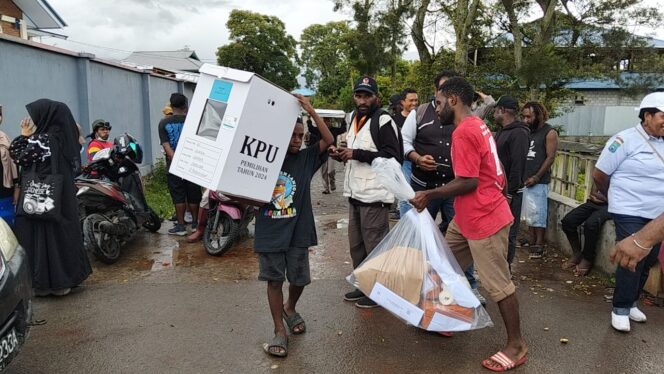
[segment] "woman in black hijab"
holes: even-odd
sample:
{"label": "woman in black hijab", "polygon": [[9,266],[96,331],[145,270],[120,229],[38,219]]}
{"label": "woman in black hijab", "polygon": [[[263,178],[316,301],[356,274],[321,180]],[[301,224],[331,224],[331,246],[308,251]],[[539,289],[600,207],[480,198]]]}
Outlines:
{"label": "woman in black hijab", "polygon": [[[24,216],[16,217],[16,232],[19,242],[26,250],[32,266],[33,285],[36,295],[43,296],[51,294],[60,296],[68,294],[70,290],[83,282],[92,272],[90,264],[83,244],[74,179],[77,170],[80,166],[80,149],[78,128],[69,108],[63,103],[45,99],[40,99],[25,106],[34,124],[34,133],[30,134],[28,121],[22,122],[22,134],[12,142],[11,150],[13,158],[25,171],[36,162],[36,171],[41,174],[51,174],[51,157],[54,158],[57,173],[63,175],[63,182],[61,200],[61,219],[56,222],[36,219]],[[29,144],[28,139],[34,141]]]}

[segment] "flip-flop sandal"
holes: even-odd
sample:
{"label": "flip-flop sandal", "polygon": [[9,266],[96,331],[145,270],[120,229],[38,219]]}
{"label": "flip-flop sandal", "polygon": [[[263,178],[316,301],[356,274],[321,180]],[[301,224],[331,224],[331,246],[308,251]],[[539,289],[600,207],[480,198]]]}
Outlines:
{"label": "flip-flop sandal", "polygon": [[529,249],[530,249],[529,259],[540,259],[542,258],[544,254],[544,250],[543,246],[539,245],[531,245]]}
{"label": "flip-flop sandal", "polygon": [[576,266],[574,271],[574,275],[578,277],[582,277],[588,275],[592,268],[590,267],[586,268],[582,268],[578,266]]}
{"label": "flip-flop sandal", "polygon": [[582,260],[579,256],[579,258],[575,258],[573,255],[569,260],[563,263],[562,268],[562,269],[567,270],[575,269],[581,261]]}
{"label": "flip-flop sandal", "polygon": [[516,361],[509,358],[506,354],[500,351],[482,362],[482,365],[487,369],[494,372],[505,372],[513,369],[527,362],[528,358],[528,354],[526,354]]}
{"label": "flip-flop sandal", "polygon": [[[290,316],[282,309],[282,316],[288,327],[290,332],[294,335],[298,335],[306,332],[306,326],[305,322],[299,313],[296,313]],[[300,330],[295,332],[295,329],[299,324]]]}
{"label": "flip-flop sandal", "polygon": [[[285,336],[275,335],[270,343],[263,343],[263,349],[267,354],[279,357],[286,357],[288,352],[288,338]],[[284,351],[276,352],[271,351],[272,348],[280,348]]]}

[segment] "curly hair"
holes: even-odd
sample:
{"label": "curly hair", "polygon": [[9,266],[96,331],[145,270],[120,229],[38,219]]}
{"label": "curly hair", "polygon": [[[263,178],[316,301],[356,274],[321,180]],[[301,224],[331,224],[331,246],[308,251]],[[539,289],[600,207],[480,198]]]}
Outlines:
{"label": "curly hair", "polygon": [[472,104],[475,91],[472,86],[465,78],[458,76],[450,78],[441,85],[438,90],[446,97],[453,96],[457,96],[461,101],[464,105],[471,106]]}
{"label": "curly hair", "polygon": [[532,110],[534,115],[535,119],[534,125],[539,126],[545,123],[548,119],[548,112],[546,108],[542,104],[538,102],[531,101],[524,104],[522,110],[528,108]]}

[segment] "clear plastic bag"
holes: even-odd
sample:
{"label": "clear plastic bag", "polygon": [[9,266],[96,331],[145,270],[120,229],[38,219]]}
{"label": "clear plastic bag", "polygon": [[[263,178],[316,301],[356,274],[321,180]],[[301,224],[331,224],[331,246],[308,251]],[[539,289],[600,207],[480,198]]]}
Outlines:
{"label": "clear plastic bag", "polygon": [[415,192],[407,181],[404,175],[400,164],[393,158],[375,158],[371,165],[372,169],[376,174],[378,181],[389,191],[395,195],[398,200],[408,201],[414,198]]}
{"label": "clear plastic bag", "polygon": [[[401,219],[371,253],[347,279],[352,285],[361,290],[373,300],[396,316],[410,324],[429,331],[463,331],[493,326],[490,317],[471,290],[470,286],[444,238],[427,210],[418,213],[414,208],[404,215]],[[375,161],[372,165],[380,180],[394,195],[410,199],[415,195],[404,179],[402,184],[396,173],[402,173],[400,168],[395,169],[391,162]]]}
{"label": "clear plastic bag", "polygon": [[534,195],[529,192],[529,188],[524,188],[522,194],[522,201],[521,220],[525,221],[526,224],[530,226],[536,221],[537,217],[537,203]]}

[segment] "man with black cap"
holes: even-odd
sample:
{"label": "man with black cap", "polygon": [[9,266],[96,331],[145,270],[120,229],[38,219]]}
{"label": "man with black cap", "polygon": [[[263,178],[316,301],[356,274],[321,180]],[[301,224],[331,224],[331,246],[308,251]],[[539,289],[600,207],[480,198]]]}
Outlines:
{"label": "man with black cap", "polygon": [[507,259],[510,267],[515,256],[516,240],[520,222],[523,187],[524,189],[526,159],[530,143],[530,130],[526,124],[516,118],[519,111],[518,102],[510,96],[502,96],[497,102],[493,112],[495,121],[502,127],[495,135],[495,139],[498,155],[507,179],[507,197],[514,220],[509,232],[508,241],[508,254]]}
{"label": "man with black cap", "polygon": [[[167,175],[167,182],[173,203],[175,205],[177,221],[173,228],[169,229],[168,233],[174,235],[183,236],[187,234],[184,217],[187,205],[193,217],[198,218],[199,204],[202,197],[201,187],[191,182],[181,178],[169,172]],[[158,128],[160,141],[166,155],[167,168],[169,168],[179,141],[184,124],[188,107],[188,101],[186,97],[179,93],[173,93],[170,98],[170,105],[173,111],[173,115],[166,117],[159,122]],[[191,223],[194,231],[198,225],[197,220]]]}
{"label": "man with black cap", "polygon": [[[394,201],[394,195],[378,182],[375,174],[371,168],[371,162],[377,157],[394,158],[400,162],[403,152],[400,132],[388,112],[381,109],[378,104],[378,87],[374,77],[364,76],[357,80],[354,86],[354,100],[356,109],[352,116],[346,139],[348,148],[340,149],[332,146],[330,151],[333,158],[346,163],[344,186],[344,196],[349,197],[349,235],[350,253],[353,263],[353,268],[357,268],[361,263],[389,231],[388,211],[390,206]],[[356,301],[356,306],[362,308],[370,308],[378,306],[358,289],[344,295],[345,301]]]}

